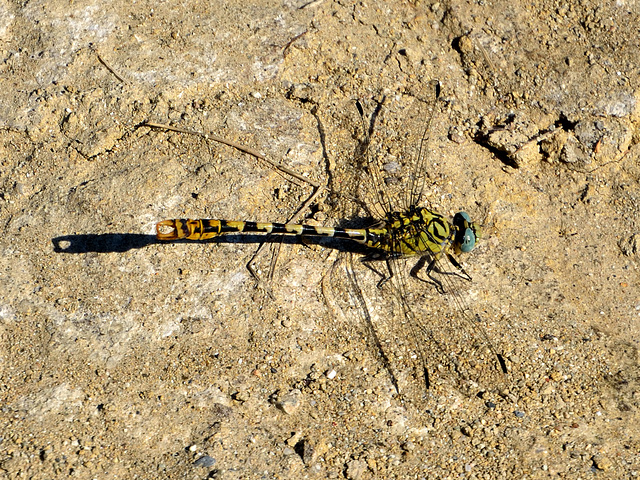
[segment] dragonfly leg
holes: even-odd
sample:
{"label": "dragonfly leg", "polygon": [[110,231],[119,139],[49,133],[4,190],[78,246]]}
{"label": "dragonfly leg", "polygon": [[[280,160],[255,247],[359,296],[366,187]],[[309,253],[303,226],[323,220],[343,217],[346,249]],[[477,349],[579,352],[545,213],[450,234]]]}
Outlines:
{"label": "dragonfly leg", "polygon": [[467,273],[457,260],[451,254],[447,253],[447,256],[452,265],[462,273],[463,274],[461,274],[454,272],[451,273],[455,274],[468,281],[472,281],[472,280],[471,276]]}
{"label": "dragonfly leg", "polygon": [[394,276],[392,268],[390,262],[390,258],[387,256],[383,257],[386,262],[388,274],[386,274],[379,270],[375,268],[372,264],[374,261],[378,261],[382,259],[378,254],[373,255],[369,255],[361,259],[361,262],[368,268],[381,278],[377,284],[377,288],[380,288],[386,283]]}
{"label": "dragonfly leg", "polygon": [[456,259],[451,254],[447,253],[447,257],[450,263],[455,267],[457,271],[443,271],[438,264],[439,256],[434,257],[431,255],[423,255],[411,270],[411,275],[415,278],[425,282],[426,280],[417,275],[424,267],[428,260],[429,262],[426,271],[426,273],[430,280],[437,285],[442,286],[441,282],[431,274],[435,272],[441,275],[455,275],[467,281],[472,281],[472,277],[468,274]]}
{"label": "dragonfly leg", "polygon": [[[437,289],[440,294],[444,293],[444,289],[441,281],[430,274],[434,271],[434,270],[439,273],[443,273],[437,268],[436,259],[429,255],[424,255],[419,258],[418,262],[414,265],[410,271],[410,275],[414,278],[423,282],[431,284]],[[419,273],[426,265],[427,261],[429,261],[429,264],[426,269],[426,273],[429,280],[420,277]]]}

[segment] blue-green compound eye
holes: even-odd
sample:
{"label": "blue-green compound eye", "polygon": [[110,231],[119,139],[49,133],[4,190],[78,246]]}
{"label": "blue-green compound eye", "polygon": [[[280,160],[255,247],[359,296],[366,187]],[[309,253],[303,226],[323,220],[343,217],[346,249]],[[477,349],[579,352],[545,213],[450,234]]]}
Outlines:
{"label": "blue-green compound eye", "polygon": [[465,212],[459,212],[455,214],[453,221],[454,225],[459,228],[456,237],[456,242],[459,246],[460,251],[465,253],[469,252],[474,248],[476,241],[475,229],[469,215]]}

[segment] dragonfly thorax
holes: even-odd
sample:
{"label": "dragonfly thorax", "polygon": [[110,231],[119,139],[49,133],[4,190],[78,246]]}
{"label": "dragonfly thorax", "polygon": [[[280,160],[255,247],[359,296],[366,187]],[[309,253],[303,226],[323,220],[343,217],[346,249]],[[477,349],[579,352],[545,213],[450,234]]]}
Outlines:
{"label": "dragonfly thorax", "polygon": [[374,227],[367,229],[366,244],[371,247],[382,250],[393,255],[420,255],[427,254],[438,256],[452,248],[458,253],[471,251],[479,237],[480,227],[470,219],[469,215],[464,212],[456,213],[452,224],[444,216],[425,207],[413,207],[405,212],[391,212],[387,214],[384,220]]}

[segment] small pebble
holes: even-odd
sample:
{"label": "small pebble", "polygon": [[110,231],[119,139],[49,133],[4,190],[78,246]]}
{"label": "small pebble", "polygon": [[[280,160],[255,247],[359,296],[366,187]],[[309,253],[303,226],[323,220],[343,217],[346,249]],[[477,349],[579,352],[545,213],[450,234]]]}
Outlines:
{"label": "small pebble", "polygon": [[300,404],[300,398],[301,392],[297,389],[293,389],[288,393],[279,398],[276,402],[276,407],[282,411],[288,414],[292,414],[299,408]]}
{"label": "small pebble", "polygon": [[595,468],[602,471],[610,470],[611,469],[613,465],[612,461],[608,458],[602,455],[598,454],[597,454],[593,456],[592,460]]}
{"label": "small pebble", "polygon": [[215,459],[207,455],[205,455],[195,460],[194,465],[201,467],[211,467],[216,463]]}
{"label": "small pebble", "polygon": [[452,129],[449,133],[449,139],[453,142],[458,144],[462,144],[465,142],[465,138],[463,133],[456,129]]}
{"label": "small pebble", "polygon": [[367,467],[363,461],[359,460],[352,460],[347,463],[347,468],[345,474],[347,479],[352,480],[359,480],[362,476],[364,472]]}
{"label": "small pebble", "polygon": [[232,394],[232,398],[236,401],[242,403],[246,402],[250,397],[250,392],[242,389]]}
{"label": "small pebble", "polygon": [[401,446],[402,449],[406,452],[410,452],[415,450],[415,445],[414,443],[410,441],[405,441]]}
{"label": "small pebble", "polygon": [[313,443],[306,439],[303,439],[297,443],[295,447],[295,451],[299,454],[302,460],[305,465],[309,466],[315,462],[317,457],[316,449]]}
{"label": "small pebble", "polygon": [[285,443],[291,447],[295,447],[302,439],[302,435],[303,435],[301,431],[295,431],[292,436],[285,441]]}
{"label": "small pebble", "polygon": [[550,377],[552,380],[557,382],[561,380],[562,380],[562,375],[561,373],[557,371],[553,371],[552,373],[551,371]]}

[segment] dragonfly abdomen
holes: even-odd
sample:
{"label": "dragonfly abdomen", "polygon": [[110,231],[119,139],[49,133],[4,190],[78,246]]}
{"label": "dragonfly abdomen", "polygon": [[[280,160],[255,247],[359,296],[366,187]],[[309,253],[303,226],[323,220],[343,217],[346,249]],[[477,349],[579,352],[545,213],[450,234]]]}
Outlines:
{"label": "dragonfly abdomen", "polygon": [[165,241],[170,241],[182,239],[193,240],[207,240],[217,236],[229,233],[258,233],[286,235],[315,236],[323,236],[349,239],[363,243],[367,243],[368,233],[367,229],[347,229],[299,224],[287,224],[267,222],[235,221],[216,219],[171,219],[157,223],[156,228],[157,239]]}

